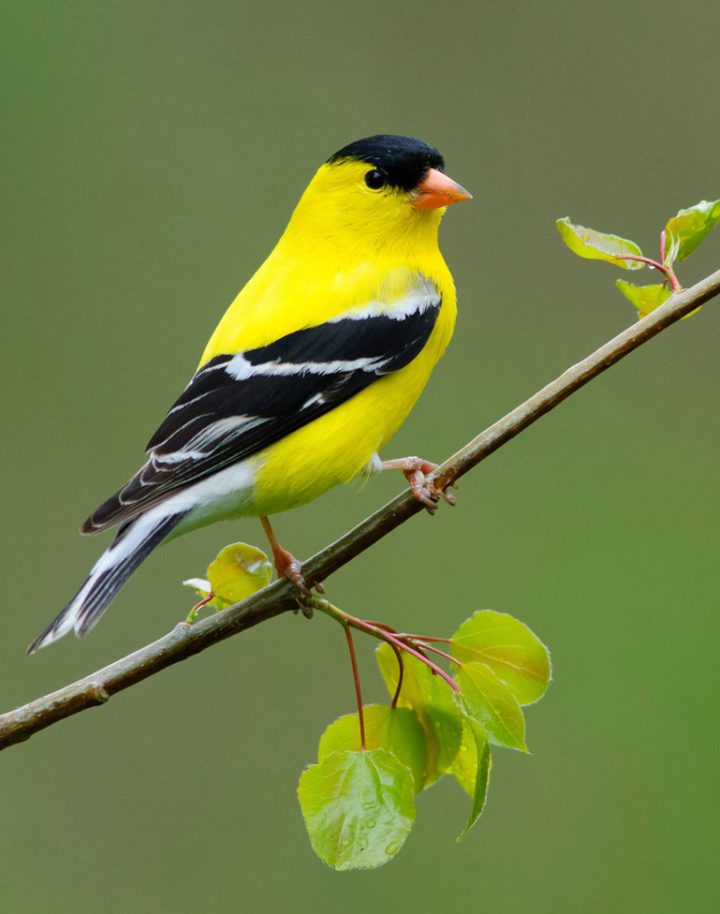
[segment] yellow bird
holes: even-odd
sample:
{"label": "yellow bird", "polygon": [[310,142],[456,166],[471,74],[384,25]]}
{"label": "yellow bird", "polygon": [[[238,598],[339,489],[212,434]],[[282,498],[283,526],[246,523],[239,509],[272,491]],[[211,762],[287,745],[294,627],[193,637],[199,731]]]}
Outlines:
{"label": "yellow bird", "polygon": [[377,456],[410,412],[452,335],[457,312],[454,283],[438,247],[438,227],[447,205],[470,198],[469,192],[445,175],[442,155],[423,141],[403,136],[379,135],[353,142],[330,157],[312,178],[276,247],[229,307],[206,347],[195,374],[147,445],[149,459],[124,487],[102,504],[83,525],[83,533],[94,533],[119,524],[115,539],[95,564],[79,591],[29,649],[31,653],[73,630],[81,637],[95,624],[123,583],[161,541],[220,519],[250,515],[260,517],[270,541],[277,571],[304,589],[300,563],[276,542],[267,516],[304,504],[366,470],[401,469],[417,498],[432,509],[441,495],[425,478],[434,465],[414,457],[383,462]]}

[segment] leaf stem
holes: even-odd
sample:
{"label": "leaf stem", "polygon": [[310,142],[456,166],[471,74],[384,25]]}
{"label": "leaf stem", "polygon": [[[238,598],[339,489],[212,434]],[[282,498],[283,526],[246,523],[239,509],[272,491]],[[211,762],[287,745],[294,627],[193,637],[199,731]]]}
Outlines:
{"label": "leaf stem", "polygon": [[[673,293],[682,292],[682,287],[671,265],[667,265],[658,261],[640,255],[624,254],[615,254],[614,257],[621,260],[629,260],[643,263],[659,271],[665,276],[666,280],[670,285]],[[661,248],[664,246],[661,240]]]}
{"label": "leaf stem", "polygon": [[381,622],[373,620],[363,620],[367,623],[383,630],[389,632],[394,635],[397,635],[397,630],[393,627],[386,623]]}
{"label": "leaf stem", "polygon": [[446,659],[450,662],[456,664],[459,668],[463,668],[463,663],[455,658],[451,654],[439,649],[431,644],[422,644],[422,647],[426,650],[433,652]]}
{"label": "leaf stem", "polygon": [[344,625],[366,633],[386,642],[398,650],[405,652],[426,665],[433,673],[441,677],[455,692],[459,692],[460,688],[453,678],[444,670],[432,661],[423,653],[422,649],[410,643],[410,639],[402,639],[383,628],[345,612],[324,599],[315,597],[312,601],[313,607],[339,621]]}
{"label": "leaf stem", "polygon": [[424,664],[435,674],[440,676],[450,687],[454,691],[460,693],[460,688],[453,678],[444,670],[428,658],[421,652],[404,641],[400,641],[386,633],[382,633],[381,637],[392,645],[394,644],[401,650],[414,657]]}
{"label": "leaf stem", "polygon": [[208,595],[194,605],[187,616],[186,621],[189,624],[194,624],[197,618],[198,612],[215,598],[215,594],[211,591]]}
{"label": "leaf stem", "polygon": [[394,645],[390,645],[395,654],[398,664],[398,682],[390,706],[393,711],[396,708],[401,692],[404,676],[404,664],[402,654],[400,650]]}
{"label": "leaf stem", "polygon": [[365,728],[362,697],[360,681],[353,639],[351,629],[348,624],[342,624],[345,634],[351,661],[357,704],[360,735],[361,750],[365,751],[366,747]]}

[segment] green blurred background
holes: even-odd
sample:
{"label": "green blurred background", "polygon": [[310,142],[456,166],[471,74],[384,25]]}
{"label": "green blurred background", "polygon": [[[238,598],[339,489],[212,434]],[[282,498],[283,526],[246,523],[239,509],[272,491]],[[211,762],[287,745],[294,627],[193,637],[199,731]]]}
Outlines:
{"label": "green blurred background", "polygon": [[[532,392],[634,320],[634,310],[614,288],[614,268],[577,260],[563,247],[552,224],[558,215],[631,236],[652,252],[664,218],[702,198],[719,197],[717,53],[720,7],[710,2],[328,2],[23,2],[3,4],[3,388],[3,564],[2,711],[70,681],[166,632],[188,609],[192,598],[178,582],[199,573],[223,544],[240,538],[263,544],[257,521],[209,528],[159,551],[125,589],[97,630],[83,643],[70,638],[29,660],[23,648],[64,604],[104,543],[75,535],[80,520],[139,464],[144,443],[188,377],[217,318],[278,237],[300,192],[320,161],[349,141],[376,131],[417,134],[442,148],[450,174],[474,191],[475,201],[449,211],[441,239],[461,296],[458,334],[418,407],[387,453],[442,458]],[[510,611],[531,625],[554,651],[555,681],[543,703],[528,710],[531,757],[497,751],[489,804],[481,823],[460,846],[453,842],[466,818],[467,799],[447,780],[419,799],[417,826],[397,860],[378,872],[341,875],[326,869],[311,853],[295,798],[296,782],[325,725],[354,704],[342,633],[329,620],[282,617],[229,641],[0,756],[0,910],[1,914],[231,911],[396,912],[474,908],[510,914],[704,913],[718,909],[718,492],[720,303],[714,302],[609,372],[488,461],[462,483],[458,509],[415,519],[331,579],[331,595],[342,607],[416,630],[447,634],[477,607]],[[282,541],[305,557],[400,489],[397,477],[337,491],[276,521]],[[686,285],[720,265],[719,231],[679,272]],[[383,696],[368,643],[361,644],[367,698]]]}

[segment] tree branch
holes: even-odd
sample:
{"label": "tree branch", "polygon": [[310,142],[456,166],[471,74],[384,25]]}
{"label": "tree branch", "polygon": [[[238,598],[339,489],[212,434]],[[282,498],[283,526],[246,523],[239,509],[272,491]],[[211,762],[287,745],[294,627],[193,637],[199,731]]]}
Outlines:
{"label": "tree branch", "polygon": [[[287,581],[276,581],[244,601],[191,625],[182,622],[162,638],[84,678],[0,716],[0,750],[29,738],[32,734],[85,709],[105,703],[113,695],[219,642],[278,614],[297,608],[292,589]],[[459,478],[577,390],[628,354],[720,292],[720,270],[688,289],[675,294],[648,316],[637,322],[561,375],[476,437],[441,465],[434,474],[439,485],[444,486]],[[420,503],[406,490],[336,541],[312,557],[302,568],[308,585],[320,582],[423,509]]]}

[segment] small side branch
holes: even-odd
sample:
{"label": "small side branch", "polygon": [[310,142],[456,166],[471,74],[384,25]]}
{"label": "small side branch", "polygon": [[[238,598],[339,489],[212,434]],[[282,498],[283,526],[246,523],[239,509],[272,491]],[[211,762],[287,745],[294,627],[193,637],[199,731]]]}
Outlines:
{"label": "small side branch", "polygon": [[[0,716],[0,750],[25,740],[35,733],[73,714],[104,703],[109,697],[248,628],[296,607],[291,586],[285,581],[277,581],[245,600],[195,624],[180,623],[169,634],[132,654],[74,683]],[[590,381],[640,346],[720,293],[720,270],[692,287],[673,295],[649,315],[637,322],[565,372],[480,434],[437,468],[433,476],[439,488],[444,489]],[[319,583],[423,509],[419,502],[406,490],[303,565],[304,578],[309,585]]]}

